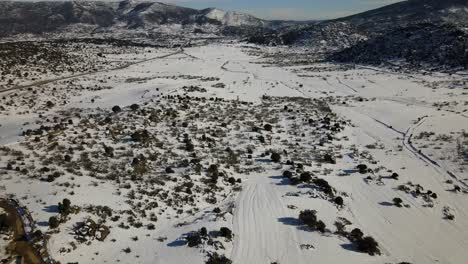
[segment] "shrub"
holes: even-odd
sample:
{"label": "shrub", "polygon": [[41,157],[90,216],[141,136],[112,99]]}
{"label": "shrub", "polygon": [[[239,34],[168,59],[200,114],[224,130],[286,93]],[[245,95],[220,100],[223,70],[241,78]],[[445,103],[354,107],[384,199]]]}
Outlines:
{"label": "shrub", "polygon": [[323,221],[319,220],[316,224],[315,227],[318,231],[324,233],[326,230],[326,225]]}
{"label": "shrub", "polygon": [[132,133],[131,138],[133,141],[140,142],[146,142],[150,137],[150,133],[146,130],[140,130],[138,131],[134,131],[136,132]]}
{"label": "shrub", "polygon": [[202,243],[202,240],[200,234],[197,232],[192,232],[186,236],[187,244],[190,247],[196,247]]}
{"label": "shrub", "polygon": [[309,172],[304,172],[300,174],[300,180],[303,182],[308,182],[312,180],[312,174]]}
{"label": "shrub", "polygon": [[328,153],[324,155],[323,160],[325,162],[332,164],[336,164],[336,160],[335,159],[331,154]]}
{"label": "shrub", "polygon": [[264,136],[258,136],[258,140],[262,143],[264,144],[265,143],[265,139]]}
{"label": "shrub", "polygon": [[273,152],[275,153],[272,153],[271,157],[270,157],[273,162],[278,163],[281,161],[281,155],[279,153]]}
{"label": "shrub", "polygon": [[50,108],[54,107],[55,105],[53,102],[49,101],[47,101],[46,104],[47,107]]}
{"label": "shrub", "polygon": [[344,205],[344,201],[342,197],[340,196],[336,197],[334,200],[335,204],[339,205],[337,206],[342,206]]}
{"label": "shrub", "polygon": [[306,225],[313,228],[316,226],[317,220],[316,211],[314,210],[303,210],[305,211],[301,211],[299,215],[299,220],[303,222]]}
{"label": "shrub", "polygon": [[287,170],[283,172],[283,177],[288,178],[292,178],[293,175],[291,171]]}
{"label": "shrub", "polygon": [[363,164],[359,164],[357,167],[357,168],[359,171],[359,173],[363,174],[367,172],[367,165]]}
{"label": "shrub", "polygon": [[199,232],[202,237],[207,237],[208,236],[208,232],[206,228],[204,227],[202,227]]}
{"label": "shrub", "polygon": [[230,264],[233,262],[227,258],[223,255],[219,255],[218,253],[214,252],[214,253],[210,255],[208,261],[207,259],[206,264]]}
{"label": "shrub", "polygon": [[358,228],[356,228],[352,230],[349,234],[349,235],[348,239],[352,242],[356,242],[360,240],[361,240],[364,235],[362,231]]}
{"label": "shrub", "polygon": [[166,173],[174,173],[175,172],[171,167],[167,167],[165,170]]}
{"label": "shrub", "polygon": [[186,148],[186,151],[190,152],[194,151],[195,147],[193,143],[189,140],[186,142],[185,150]]}
{"label": "shrub", "polygon": [[378,243],[375,240],[375,239],[369,236],[367,236],[357,241],[357,247],[359,251],[367,253],[372,256],[376,255],[380,255],[381,253],[378,247],[379,247]]}
{"label": "shrub", "polygon": [[59,203],[58,206],[58,210],[60,214],[64,215],[68,215],[70,212],[71,206],[71,202],[70,200],[65,198],[66,199],[63,199],[62,203]]}
{"label": "shrub", "polygon": [[319,179],[314,179],[313,182],[320,190],[327,194],[331,196],[333,195],[333,189],[326,180],[318,178]]}
{"label": "shrub", "polygon": [[57,228],[59,226],[59,222],[57,218],[58,217],[53,216],[49,218],[49,227],[53,229]]}
{"label": "shrub", "polygon": [[400,207],[402,207],[402,202],[403,202],[401,198],[395,197],[397,198],[393,198],[393,202],[395,206]]}
{"label": "shrub", "polygon": [[236,183],[236,179],[234,177],[230,177],[229,176],[228,181],[231,185],[234,185]]}
{"label": "shrub", "polygon": [[139,109],[139,105],[137,104],[132,104],[130,107],[131,110],[134,111],[138,110]]}
{"label": "shrub", "polygon": [[117,105],[112,107],[112,110],[114,113],[118,113],[122,111],[122,108],[121,110],[120,106]]}
{"label": "shrub", "polygon": [[272,131],[272,125],[268,124],[265,124],[264,126],[264,130],[268,131]]}
{"label": "shrub", "polygon": [[229,228],[225,227],[221,227],[220,230],[220,236],[224,237],[230,240],[232,239],[232,232]]}

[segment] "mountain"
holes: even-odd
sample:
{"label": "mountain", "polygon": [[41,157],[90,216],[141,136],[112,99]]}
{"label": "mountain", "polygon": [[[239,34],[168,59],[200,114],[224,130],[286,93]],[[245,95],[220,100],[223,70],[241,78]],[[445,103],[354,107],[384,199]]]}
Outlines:
{"label": "mountain", "polygon": [[344,23],[355,26],[357,32],[361,32],[366,38],[351,45],[335,54],[330,55],[328,59],[341,62],[378,65],[391,63],[413,68],[461,68],[468,69],[468,0],[409,0],[359,14],[331,21],[331,23]]}
{"label": "mountain", "polygon": [[[260,34],[249,35],[248,41],[259,44],[305,46],[315,53],[325,54],[324,59],[343,62],[377,64],[392,61],[399,61],[411,66],[419,66],[432,63],[444,67],[461,67],[468,68],[466,57],[468,45],[468,38],[465,32],[468,25],[468,0],[407,0],[358,14],[342,18],[303,25],[293,25],[276,29],[265,30]],[[461,54],[458,59],[456,54]]]}
{"label": "mountain", "polygon": [[468,1],[464,0],[407,0],[358,14],[334,20],[331,22],[341,22],[354,25],[359,29],[370,32],[384,32],[396,28],[414,24],[426,22],[437,23],[447,23],[464,25],[468,25]]}
{"label": "mountain", "polygon": [[218,28],[229,27],[257,27],[265,25],[265,21],[246,14],[234,12],[227,12],[214,8],[199,10],[172,5],[156,2],[146,2],[125,0],[120,2],[90,1],[46,1],[42,2],[0,1],[0,36],[4,36],[19,33],[39,33],[59,31],[72,27],[92,30],[98,28],[114,29],[118,28],[151,30],[163,25],[171,25],[175,24],[182,25],[213,26]]}
{"label": "mountain", "polygon": [[299,26],[295,25],[267,32],[268,38],[261,39],[267,44],[304,45],[316,45],[323,41],[325,43],[336,42],[339,37],[338,43],[344,44],[334,48],[339,48],[358,41],[399,28],[420,23],[448,23],[460,26],[468,26],[468,0],[407,0],[351,16],[304,25]]}
{"label": "mountain", "polygon": [[328,59],[338,62],[377,65],[388,64],[391,66],[404,66],[412,68],[441,69],[459,68],[464,69],[468,69],[468,30],[455,27],[448,24],[436,24],[428,22],[408,26],[397,29],[371,39],[364,41],[331,55]]}
{"label": "mountain", "polygon": [[210,8],[201,10],[202,16],[209,19],[213,20],[218,21],[223,25],[228,26],[265,26],[266,22],[250,15],[231,11],[227,12],[216,8]]}

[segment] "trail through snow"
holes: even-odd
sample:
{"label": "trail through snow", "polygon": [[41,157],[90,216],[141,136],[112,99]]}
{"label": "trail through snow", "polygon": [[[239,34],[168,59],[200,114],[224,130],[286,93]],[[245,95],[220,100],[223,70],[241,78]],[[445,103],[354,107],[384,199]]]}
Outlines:
{"label": "trail through snow", "polygon": [[234,214],[234,233],[236,237],[232,255],[232,259],[235,264],[260,263],[270,263],[274,262],[283,263],[307,263],[302,257],[296,234],[298,231],[296,227],[291,225],[286,225],[278,220],[287,216],[286,207],[281,198],[272,179],[266,175],[252,175],[244,186],[242,191],[237,198]]}

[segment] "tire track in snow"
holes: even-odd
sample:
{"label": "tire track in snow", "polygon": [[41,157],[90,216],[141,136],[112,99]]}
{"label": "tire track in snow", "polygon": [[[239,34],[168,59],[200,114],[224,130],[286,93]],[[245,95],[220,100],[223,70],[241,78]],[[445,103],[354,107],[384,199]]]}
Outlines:
{"label": "tire track in snow", "polygon": [[340,84],[348,88],[356,93],[358,93],[358,91],[349,85],[342,82],[340,78],[338,77],[336,77],[337,80],[339,84]]}
{"label": "tire track in snow", "polygon": [[66,76],[45,80],[43,80],[26,85],[22,85],[9,88],[0,90],[0,94],[16,90],[20,90],[32,87],[45,85],[59,81],[73,79],[86,76],[109,72],[126,69],[132,66],[145,63],[150,61],[167,58],[171,56],[184,53],[182,49],[175,52],[156,57],[145,59],[135,62],[130,62],[123,65],[112,68],[100,70],[93,72],[86,72],[73,75]]}
{"label": "tire track in snow", "polygon": [[233,249],[231,258],[234,264],[244,264],[269,263],[273,262],[298,264],[305,263],[301,258],[302,255],[297,240],[296,234],[297,230],[295,226],[286,225],[278,220],[287,216],[286,208],[274,187],[272,182],[268,181],[267,176],[252,176],[251,182],[247,182],[237,199],[234,213],[233,226],[235,236]]}
{"label": "tire track in snow", "polygon": [[380,120],[367,116],[375,121],[381,124],[395,132],[403,136],[402,143],[405,148],[415,156],[422,161],[431,166],[440,174],[448,177],[454,179],[466,187],[468,187],[468,184],[458,178],[453,172],[443,169],[437,161],[431,158],[425,154],[413,144],[412,139],[414,130],[423,124],[429,116],[424,116],[419,118],[418,122],[417,122],[412,126],[408,127],[407,131],[403,133],[402,131],[397,130],[390,125]]}

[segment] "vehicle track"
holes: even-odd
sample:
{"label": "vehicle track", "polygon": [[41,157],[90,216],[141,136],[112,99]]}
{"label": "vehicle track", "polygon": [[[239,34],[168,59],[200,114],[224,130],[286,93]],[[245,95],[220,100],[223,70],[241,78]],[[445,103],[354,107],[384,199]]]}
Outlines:
{"label": "vehicle track", "polygon": [[274,262],[283,263],[293,263],[297,264],[306,263],[302,258],[296,234],[297,231],[296,226],[286,225],[278,220],[286,216],[286,207],[274,187],[274,183],[272,183],[266,175],[250,175],[252,176],[246,184],[237,199],[234,214],[233,227],[235,236],[233,252],[231,258],[235,264],[239,264],[270,263]]}
{"label": "vehicle track", "polygon": [[413,144],[412,139],[414,134],[414,130],[420,126],[426,121],[429,116],[423,116],[417,119],[419,120],[415,124],[411,126],[404,132],[397,130],[387,123],[377,119],[370,117],[375,121],[385,126],[395,132],[403,136],[402,143],[406,150],[410,152],[419,159],[425,163],[432,167],[440,174],[449,178],[451,178],[457,181],[461,184],[468,188],[468,184],[458,178],[453,172],[443,169],[439,163],[425,154]]}
{"label": "vehicle track", "polygon": [[17,86],[6,89],[0,90],[0,94],[16,90],[20,90],[37,86],[41,86],[47,84],[53,83],[59,81],[72,79],[85,76],[92,75],[99,73],[110,72],[125,69],[130,67],[136,65],[159,59],[163,59],[175,55],[180,54],[184,54],[184,50],[182,49],[177,51],[169,54],[142,60],[135,62],[130,62],[120,66],[109,69],[99,70],[100,71],[82,73],[73,75],[67,76],[46,80],[35,82],[27,85]]}

